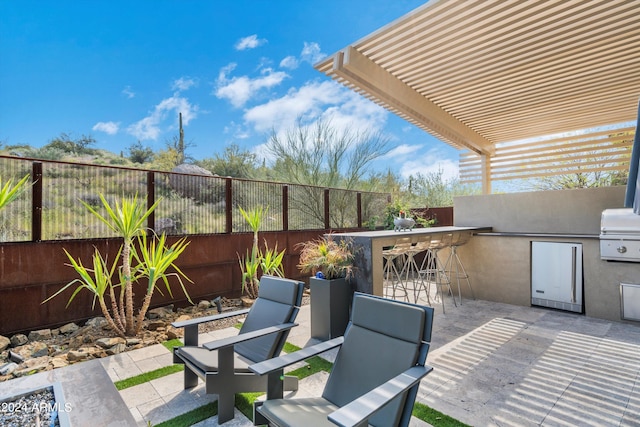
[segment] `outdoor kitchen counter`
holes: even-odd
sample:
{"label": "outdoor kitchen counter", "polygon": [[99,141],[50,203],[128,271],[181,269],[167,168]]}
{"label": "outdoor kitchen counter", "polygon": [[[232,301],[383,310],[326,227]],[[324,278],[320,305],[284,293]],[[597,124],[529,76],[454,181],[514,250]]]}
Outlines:
{"label": "outdoor kitchen counter", "polygon": [[383,296],[383,260],[382,251],[384,247],[393,246],[399,238],[411,238],[412,242],[417,243],[422,237],[464,231],[472,231],[476,233],[492,231],[492,227],[467,227],[446,226],[442,227],[416,228],[412,230],[400,231],[389,230],[342,233],[331,233],[335,239],[352,239],[355,248],[354,276],[351,281],[356,291]]}

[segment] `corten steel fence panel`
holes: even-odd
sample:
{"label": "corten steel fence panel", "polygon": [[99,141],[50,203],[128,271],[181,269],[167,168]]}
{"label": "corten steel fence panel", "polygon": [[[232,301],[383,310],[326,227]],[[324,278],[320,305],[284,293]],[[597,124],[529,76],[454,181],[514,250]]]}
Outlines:
{"label": "corten steel fence panel", "polygon": [[155,212],[155,231],[159,234],[163,232],[174,235],[195,234],[212,234],[225,232],[225,179],[220,177],[162,172],[154,172],[155,201],[161,200]]}
{"label": "corten steel fence panel", "polygon": [[56,240],[117,237],[117,235],[87,209],[81,201],[90,206],[103,216],[108,215],[100,199],[102,194],[112,207],[119,198],[137,196],[142,200],[146,199],[147,177],[145,171],[87,165],[43,162],[42,211],[42,240]]}
{"label": "corten steel fence panel", "polygon": [[248,224],[242,215],[239,208],[241,208],[247,212],[262,208],[266,210],[266,215],[263,216],[260,231],[278,231],[283,230],[282,193],[283,184],[270,182],[235,179],[232,182],[232,197],[233,232],[248,232],[252,231]]}
{"label": "corten steel fence panel", "polygon": [[301,230],[324,229],[324,189],[319,187],[296,185],[290,185],[288,190],[289,200],[289,230]]}
{"label": "corten steel fence panel", "polygon": [[[31,182],[33,178],[31,177],[28,183],[28,188],[16,199],[5,207],[0,213],[0,242],[8,242],[29,241],[32,237],[31,229],[32,215],[32,208],[31,204],[32,194]],[[32,162],[19,159],[14,160],[12,159],[0,158],[0,173],[1,183],[3,187],[10,179],[15,184],[26,175],[31,175],[32,171]]]}

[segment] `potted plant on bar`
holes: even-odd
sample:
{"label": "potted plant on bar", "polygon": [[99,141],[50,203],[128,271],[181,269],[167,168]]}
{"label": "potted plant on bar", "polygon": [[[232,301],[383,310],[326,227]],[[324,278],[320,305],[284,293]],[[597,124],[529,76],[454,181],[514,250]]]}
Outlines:
{"label": "potted plant on bar", "polygon": [[354,255],[351,241],[343,240],[336,241],[331,235],[326,235],[318,239],[300,243],[301,250],[298,268],[304,273],[310,273],[314,275],[309,279],[311,295],[311,337],[321,339],[329,339],[343,335],[349,320],[349,311],[352,294],[351,287],[348,281],[352,274]]}

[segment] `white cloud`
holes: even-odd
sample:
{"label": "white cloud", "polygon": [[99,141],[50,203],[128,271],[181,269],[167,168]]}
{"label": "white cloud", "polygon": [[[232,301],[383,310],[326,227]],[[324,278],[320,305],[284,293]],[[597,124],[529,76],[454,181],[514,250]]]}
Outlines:
{"label": "white cloud", "polygon": [[297,118],[303,116],[307,118],[319,118],[323,112],[323,107],[336,104],[344,100],[344,92],[338,85],[331,81],[319,82],[310,82],[298,89],[292,87],[286,95],[249,109],[244,113],[244,119],[259,132],[269,131],[273,128],[284,129],[291,127],[295,122]]}
{"label": "white cloud", "polygon": [[334,128],[348,128],[354,131],[362,130],[373,131],[382,129],[386,122],[387,112],[370,101],[332,81],[317,82],[310,82],[299,88],[293,88],[284,96],[247,110],[244,115],[245,122],[259,133],[272,132],[281,133],[295,126],[299,117],[304,124],[311,124],[320,119],[329,120]]}
{"label": "white cloud", "polygon": [[188,77],[179,77],[181,78],[175,80],[172,85],[172,90],[177,91],[185,91],[191,88],[192,87],[197,85],[197,81],[195,79]]}
{"label": "white cloud", "polygon": [[301,54],[301,59],[310,63],[314,64],[322,59],[328,55],[321,52],[320,45],[315,42],[307,43],[309,42],[305,42]]}
{"label": "white cloud", "polygon": [[[169,121],[176,124],[179,113],[182,113],[183,125],[186,126],[193,119],[197,117],[198,107],[193,105],[185,98],[179,96],[179,93],[175,93],[172,97],[162,100],[148,116],[133,124],[127,128],[127,132],[140,140],[154,140],[158,138],[163,131],[162,128],[163,122]],[[164,127],[171,127],[166,123]]]}
{"label": "white cloud", "polygon": [[281,60],[281,61],[279,65],[281,68],[294,69],[298,68],[299,64],[299,63],[296,57],[290,55]]}
{"label": "white cloud", "polygon": [[386,155],[381,158],[385,159],[389,159],[406,158],[407,156],[411,156],[418,151],[422,149],[422,145],[414,145],[402,144],[395,147],[389,151]]}
{"label": "white cloud", "polygon": [[253,49],[262,45],[268,41],[265,39],[259,39],[256,33],[252,35],[240,39],[234,46],[236,50],[240,50]]}
{"label": "white cloud", "polygon": [[130,86],[126,86],[121,92],[123,94],[128,98],[130,99],[135,97],[136,94],[132,91]]}
{"label": "white cloud", "polygon": [[268,89],[278,85],[285,79],[290,76],[282,71],[275,71],[270,68],[265,68],[261,70],[262,76],[253,79],[247,76],[233,77],[229,79],[228,74],[235,69],[236,64],[232,63],[222,69],[219,74],[215,94],[218,98],[227,99],[234,107],[239,108],[245,105],[250,98],[255,95],[262,89]]}
{"label": "white cloud", "polygon": [[99,122],[95,124],[92,128],[92,130],[97,131],[103,132],[109,135],[114,135],[119,131],[119,127],[120,123],[112,122],[114,121],[111,121],[107,122]]}
{"label": "white cloud", "polygon": [[398,159],[401,164],[399,170],[399,174],[405,179],[412,175],[419,173],[425,174],[434,173],[438,173],[441,169],[443,173],[443,180],[447,181],[459,177],[459,167],[457,161],[449,158],[445,158],[437,149],[432,149],[420,155],[413,155],[404,159]]}

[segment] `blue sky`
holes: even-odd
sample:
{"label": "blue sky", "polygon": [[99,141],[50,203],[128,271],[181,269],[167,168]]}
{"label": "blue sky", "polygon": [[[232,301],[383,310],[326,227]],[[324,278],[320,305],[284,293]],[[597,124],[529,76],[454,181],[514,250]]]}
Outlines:
{"label": "blue sky", "polygon": [[96,147],[122,152],[137,141],[159,151],[178,131],[178,113],[182,111],[185,139],[193,145],[187,152],[196,159],[212,157],[231,143],[259,154],[271,130],[282,131],[292,126],[298,116],[309,122],[329,117],[335,125],[384,131],[391,139],[394,149],[374,166],[379,171],[390,169],[406,177],[411,173],[444,170],[447,177],[457,174],[457,151],[421,130],[336,83],[314,69],[312,64],[423,4],[424,0],[291,0],[107,1],[60,0],[24,1],[0,0],[0,142],[7,144],[28,144],[39,148],[64,131],[74,137],[91,134],[97,141]]}

